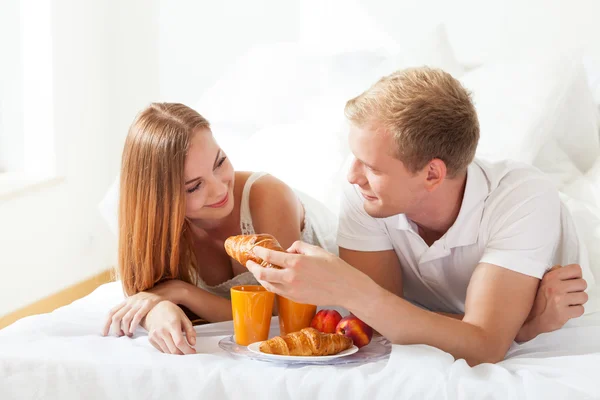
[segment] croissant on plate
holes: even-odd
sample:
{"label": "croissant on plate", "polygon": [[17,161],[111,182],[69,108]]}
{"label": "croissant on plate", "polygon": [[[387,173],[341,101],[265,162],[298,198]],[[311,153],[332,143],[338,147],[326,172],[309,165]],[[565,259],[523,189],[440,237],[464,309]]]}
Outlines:
{"label": "croissant on plate", "polygon": [[259,347],[261,352],[270,354],[296,356],[319,356],[334,355],[339,353],[352,347],[353,343],[352,339],[343,335],[337,334],[322,333],[314,328],[309,327],[283,336],[277,336],[261,343]]}
{"label": "croissant on plate", "polygon": [[274,236],[267,234],[254,234],[252,235],[238,235],[227,238],[224,244],[225,249],[228,255],[237,261],[242,265],[245,266],[247,261],[251,260],[264,267],[280,269],[282,268],[267,262],[254,255],[251,250],[256,246],[260,246],[269,249],[284,252],[284,250]]}

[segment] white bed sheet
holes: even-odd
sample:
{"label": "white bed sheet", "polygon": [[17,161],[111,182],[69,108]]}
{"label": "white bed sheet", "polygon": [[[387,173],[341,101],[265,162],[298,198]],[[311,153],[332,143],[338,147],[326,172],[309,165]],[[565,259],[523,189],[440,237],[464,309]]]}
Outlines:
{"label": "white bed sheet", "polygon": [[600,399],[600,313],[593,313],[571,321],[561,330],[543,335],[525,344],[512,347],[505,361],[495,365],[486,364],[471,368],[462,360],[455,361],[449,354],[428,346],[393,346],[389,360],[355,366],[318,366],[286,367],[233,357],[218,347],[218,341],[233,331],[230,322],[195,327],[198,333],[197,354],[189,356],[165,355],[154,349],[141,329],[131,338],[102,337],[99,333],[107,309],[123,297],[119,283],[110,283],[100,287],[90,295],[52,313],[25,318],[0,331],[0,400],[37,398],[52,399],[88,398],[93,399],[214,398],[341,399],[378,398],[455,399],[485,398],[490,399]]}

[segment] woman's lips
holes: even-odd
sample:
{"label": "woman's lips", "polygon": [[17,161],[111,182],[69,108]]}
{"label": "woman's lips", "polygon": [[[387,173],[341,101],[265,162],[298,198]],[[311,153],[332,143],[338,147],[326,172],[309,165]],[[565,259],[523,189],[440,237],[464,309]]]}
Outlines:
{"label": "woman's lips", "polygon": [[223,198],[223,199],[216,203],[215,203],[208,205],[207,206],[207,207],[214,208],[218,208],[222,207],[227,204],[229,196],[229,193],[227,193]]}

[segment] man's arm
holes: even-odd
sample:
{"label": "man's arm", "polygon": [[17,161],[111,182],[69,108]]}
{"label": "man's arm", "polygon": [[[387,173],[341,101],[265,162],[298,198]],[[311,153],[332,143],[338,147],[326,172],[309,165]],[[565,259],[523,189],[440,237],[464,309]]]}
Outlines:
{"label": "man's arm", "polygon": [[374,251],[362,251],[350,250],[340,246],[339,251],[340,258],[355,268],[367,275],[383,288],[399,297],[403,297],[402,273],[400,263],[397,255],[394,250]]}
{"label": "man's arm", "polygon": [[[340,258],[360,271],[366,274],[380,286],[390,292],[402,298],[403,298],[403,285],[401,265],[397,255],[394,250],[376,251],[358,251],[339,247],[339,254]],[[463,318],[463,314],[455,314],[443,312],[437,312],[438,314],[460,320]]]}
{"label": "man's arm", "polygon": [[281,266],[283,270],[269,269],[249,261],[246,266],[268,290],[300,302],[318,304],[334,304],[346,308],[383,335],[398,344],[428,344],[448,352],[458,359],[463,357],[471,365],[502,360],[518,330],[525,320],[533,302],[538,279],[504,268],[484,263],[477,267],[468,290],[467,307],[464,320],[457,320],[422,309],[383,288],[362,272],[322,249],[297,241],[290,250],[294,254],[272,251],[262,248],[253,249],[257,256],[267,261]]}
{"label": "man's arm", "polygon": [[[489,236],[479,264],[474,270],[469,284],[465,301],[465,314],[461,321],[415,309],[402,300],[375,288],[369,289],[378,303],[350,304],[346,307],[372,325],[380,332],[398,343],[421,343],[435,346],[452,354],[458,358],[464,358],[471,364],[500,361],[526,320],[532,308],[539,281],[552,261],[554,250],[560,234],[560,203],[556,190],[544,181],[531,181],[508,192],[494,208],[490,217],[491,224],[485,234]],[[393,314],[396,309],[396,318],[391,318],[387,313]]]}
{"label": "man's arm", "polygon": [[472,366],[485,362],[495,363],[502,360],[516,335],[530,311],[537,288],[538,279],[494,265],[482,263],[476,268],[468,289],[465,314],[462,320],[451,318],[421,309],[394,295],[373,282],[365,282],[364,288],[365,296],[345,299],[344,306],[368,324],[374,327],[383,335],[398,344],[428,344],[444,350],[458,359],[463,358]]}

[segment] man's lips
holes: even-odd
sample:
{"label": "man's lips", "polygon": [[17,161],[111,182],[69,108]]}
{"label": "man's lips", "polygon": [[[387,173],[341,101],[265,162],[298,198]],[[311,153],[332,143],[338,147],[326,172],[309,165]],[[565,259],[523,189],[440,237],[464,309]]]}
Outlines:
{"label": "man's lips", "polygon": [[377,199],[377,197],[371,196],[368,195],[362,192],[361,191],[361,195],[366,199],[370,201],[378,200]]}

